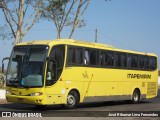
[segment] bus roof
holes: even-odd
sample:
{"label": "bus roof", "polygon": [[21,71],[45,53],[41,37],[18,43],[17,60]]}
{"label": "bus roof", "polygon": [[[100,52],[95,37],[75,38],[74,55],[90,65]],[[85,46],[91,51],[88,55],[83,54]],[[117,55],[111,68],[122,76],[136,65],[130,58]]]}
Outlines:
{"label": "bus roof", "polygon": [[127,50],[116,48],[113,46],[106,44],[104,44],[92,42],[83,41],[70,39],[56,39],[54,40],[35,40],[27,42],[23,42],[16,45],[16,46],[27,45],[51,45],[49,46],[60,44],[65,44],[70,45],[81,46],[93,48],[105,49],[110,50],[122,52],[124,52],[136,54],[148,55],[157,56],[156,54],[152,53],[139,52],[130,50]]}

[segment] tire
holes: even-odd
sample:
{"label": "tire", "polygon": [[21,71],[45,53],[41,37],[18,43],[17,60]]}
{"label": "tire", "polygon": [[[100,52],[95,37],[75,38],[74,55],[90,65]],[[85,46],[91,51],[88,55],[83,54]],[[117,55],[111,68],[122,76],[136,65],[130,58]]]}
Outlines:
{"label": "tire", "polygon": [[140,99],[140,94],[139,90],[135,89],[132,96],[132,103],[137,104],[139,103]]}
{"label": "tire", "polygon": [[66,103],[65,108],[70,109],[76,108],[79,103],[79,97],[77,93],[78,92],[72,91],[70,91],[67,96],[67,105]]}

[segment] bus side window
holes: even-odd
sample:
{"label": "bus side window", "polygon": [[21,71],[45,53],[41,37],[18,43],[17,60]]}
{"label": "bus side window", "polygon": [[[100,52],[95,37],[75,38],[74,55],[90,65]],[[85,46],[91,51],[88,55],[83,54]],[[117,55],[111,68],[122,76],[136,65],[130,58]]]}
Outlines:
{"label": "bus side window", "polygon": [[132,58],[132,68],[138,68],[138,56],[137,55],[133,55]]}
{"label": "bus side window", "polygon": [[115,59],[115,67],[121,68],[125,68],[127,63],[126,62],[126,54],[124,53],[115,52],[114,61]]}
{"label": "bus side window", "polygon": [[149,58],[150,57],[146,56],[144,58],[144,69],[147,70],[149,69]]}
{"label": "bus side window", "polygon": [[125,68],[126,66],[127,68],[127,54],[121,53],[121,67]]}
{"label": "bus side window", "polygon": [[101,66],[105,66],[105,52],[101,51],[100,58],[100,60]]}
{"label": "bus side window", "polygon": [[128,68],[134,68],[132,69],[138,68],[138,56],[133,54],[128,54]]}
{"label": "bus side window", "polygon": [[83,49],[79,48],[76,48],[75,51],[75,64],[79,65],[83,64],[83,59],[82,61],[83,55]]}
{"label": "bus side window", "polygon": [[139,56],[139,68],[143,70],[144,68],[144,57],[143,56]]}
{"label": "bus side window", "polygon": [[115,67],[116,67],[120,68],[121,66],[121,58],[120,53],[116,52],[115,53],[114,59],[115,61]]}
{"label": "bus side window", "polygon": [[150,57],[150,61],[149,59],[150,63],[150,70],[155,70],[157,67],[157,61],[156,57]]}
{"label": "bus side window", "polygon": [[97,65],[98,63],[98,54],[97,50],[90,50],[90,65]]}
{"label": "bus side window", "polygon": [[83,64],[83,59],[82,61],[83,57],[83,49],[78,47],[69,47],[67,57],[67,64],[72,65],[79,65]]}
{"label": "bus side window", "polygon": [[89,55],[89,50],[85,50],[84,53],[84,63],[85,65],[89,65],[89,63],[90,59],[88,58],[90,58]]}
{"label": "bus side window", "polygon": [[72,64],[75,63],[75,49],[73,48],[69,48],[68,50],[68,54],[67,58],[68,64]]}
{"label": "bus side window", "polygon": [[113,65],[114,61],[114,52],[107,52],[107,66],[114,66],[114,63]]}
{"label": "bus side window", "polygon": [[53,47],[50,53],[50,58],[54,61],[50,61],[48,65],[47,74],[47,75],[48,81],[47,79],[46,84],[47,86],[52,85],[58,80],[62,72],[64,63],[64,59],[65,47],[64,45],[56,45],[58,46],[53,46]]}
{"label": "bus side window", "polygon": [[127,59],[127,67],[130,68],[132,67],[132,57],[129,53]]}
{"label": "bus side window", "polygon": [[140,55],[139,58],[139,68],[143,70],[149,70],[149,57],[148,56],[144,56]]}

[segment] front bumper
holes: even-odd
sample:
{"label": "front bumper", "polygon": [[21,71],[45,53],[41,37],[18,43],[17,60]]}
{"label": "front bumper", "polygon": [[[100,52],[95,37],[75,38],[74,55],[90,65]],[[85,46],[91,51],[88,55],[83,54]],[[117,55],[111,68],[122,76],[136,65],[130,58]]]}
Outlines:
{"label": "front bumper", "polygon": [[44,96],[23,96],[11,95],[7,94],[6,97],[7,102],[11,102],[22,103],[27,104],[42,105],[46,105],[46,102]]}

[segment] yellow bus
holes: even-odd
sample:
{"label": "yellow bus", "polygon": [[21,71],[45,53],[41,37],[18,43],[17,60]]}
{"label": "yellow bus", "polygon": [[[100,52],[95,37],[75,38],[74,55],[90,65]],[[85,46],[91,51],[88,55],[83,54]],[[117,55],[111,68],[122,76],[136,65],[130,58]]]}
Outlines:
{"label": "yellow bus", "polygon": [[81,41],[69,39],[58,39],[60,40],[42,41],[36,41],[20,43],[14,47],[9,61],[7,73],[6,78],[6,85],[7,87],[6,98],[8,102],[16,102],[20,103],[33,104],[39,106],[59,104],[65,105],[66,108],[75,108],[79,103],[88,102],[93,102],[123,100],[130,100],[134,103],[138,103],[140,100],[145,99],[157,97],[158,85],[157,55],[149,53],[138,52],[127,50],[118,49],[109,45]]}

